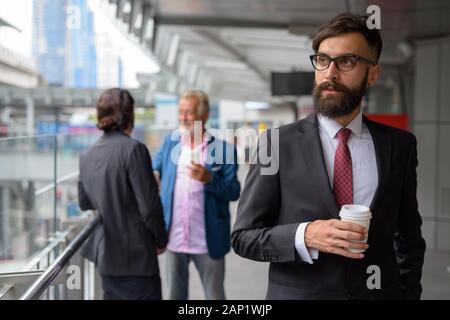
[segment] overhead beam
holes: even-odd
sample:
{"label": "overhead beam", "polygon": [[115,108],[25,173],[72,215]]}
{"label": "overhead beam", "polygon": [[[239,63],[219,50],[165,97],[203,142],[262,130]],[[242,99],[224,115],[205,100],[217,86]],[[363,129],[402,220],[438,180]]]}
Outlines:
{"label": "overhead beam", "polygon": [[[38,108],[46,107],[55,109],[59,109],[69,107],[91,107],[95,106],[95,102],[103,91],[102,89],[71,89],[59,87],[31,88],[20,88],[5,86],[0,86],[0,107],[7,106],[22,106],[26,107],[32,105],[36,108],[34,112],[38,112]],[[137,88],[139,89],[129,89],[130,92],[136,100],[136,105],[144,106],[147,93],[147,89]]]}
{"label": "overhead beam", "polygon": [[144,5],[142,11],[143,9],[142,16],[142,26],[140,36],[141,42],[147,43],[153,41],[154,35],[154,15],[155,11],[153,7],[149,5]]}
{"label": "overhead beam", "polygon": [[155,22],[159,25],[205,26],[214,27],[223,27],[246,28],[261,28],[284,29],[288,28],[289,24],[284,22],[276,22],[264,21],[252,20],[236,19],[220,17],[189,16],[169,15],[157,15],[155,18]]}
{"label": "overhead beam", "polygon": [[141,24],[137,30],[136,25],[136,24],[139,14],[141,14],[141,18],[142,20],[142,15],[143,9],[142,0],[134,0],[130,2],[131,4],[131,9],[129,23],[129,33],[131,33],[137,35],[137,31],[139,31],[142,27],[142,21],[141,19]]}
{"label": "overhead beam", "polygon": [[116,3],[116,18],[123,20],[124,18],[124,8],[127,2],[127,0],[117,0]]}
{"label": "overhead beam", "polygon": [[0,27],[9,27],[13,29],[14,29],[19,32],[22,32],[22,30],[15,26],[11,24],[5,20],[0,17]]}
{"label": "overhead beam", "polygon": [[205,30],[197,30],[196,32],[213,43],[220,47],[234,56],[239,60],[247,65],[249,69],[256,73],[256,74],[263,82],[268,84],[270,79],[257,65],[253,63],[243,54],[236,48],[228,43],[224,41],[218,36],[212,32]]}

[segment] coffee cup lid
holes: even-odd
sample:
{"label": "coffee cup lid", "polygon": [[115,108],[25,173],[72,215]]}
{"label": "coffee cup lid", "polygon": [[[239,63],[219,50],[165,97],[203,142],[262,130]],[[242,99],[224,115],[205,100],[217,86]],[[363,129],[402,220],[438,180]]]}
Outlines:
{"label": "coffee cup lid", "polygon": [[367,207],[362,205],[349,204],[347,205],[343,205],[340,212],[339,216],[344,216],[349,218],[358,219],[371,219],[371,213],[370,208]]}

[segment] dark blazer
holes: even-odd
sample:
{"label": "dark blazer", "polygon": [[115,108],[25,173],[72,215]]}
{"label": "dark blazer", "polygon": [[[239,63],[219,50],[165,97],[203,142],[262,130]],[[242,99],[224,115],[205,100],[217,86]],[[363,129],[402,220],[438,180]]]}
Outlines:
{"label": "dark blazer", "polygon": [[[378,186],[371,205],[372,217],[368,239],[369,247],[363,259],[356,260],[322,252],[312,265],[302,261],[296,251],[294,238],[299,223],[323,219],[339,219],[338,210],[329,181],[324,161],[316,114],[305,119],[279,128],[279,156],[273,157],[280,167],[275,175],[261,175],[262,162],[251,165],[239,203],[237,216],[232,235],[232,247],[240,256],[259,261],[270,261],[268,290],[266,298],[271,299],[419,299],[422,291],[420,282],[425,248],[425,242],[421,235],[421,218],[419,214],[416,196],[416,172],[417,162],[416,140],[413,134],[377,123],[362,117],[373,138],[376,155],[379,178]],[[367,283],[372,274],[371,265],[379,266],[381,273],[381,288],[369,290]],[[262,154],[267,154],[267,148],[273,151],[276,147],[268,134],[268,148],[259,143]]]}
{"label": "dark blazer", "polygon": [[167,244],[168,238],[163,219],[162,208],[159,197],[157,184],[153,174],[150,155],[145,145],[120,132],[110,132],[105,134],[80,157],[79,194],[79,203],[82,210],[97,209],[102,217],[103,223],[97,227],[83,248],[82,254],[95,263],[101,275],[118,276],[151,276],[159,274],[156,247],[163,247]]}

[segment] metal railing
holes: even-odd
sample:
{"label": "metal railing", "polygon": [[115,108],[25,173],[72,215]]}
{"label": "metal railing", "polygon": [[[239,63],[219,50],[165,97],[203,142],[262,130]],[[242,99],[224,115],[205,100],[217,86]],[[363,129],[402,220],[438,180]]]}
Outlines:
{"label": "metal railing", "polygon": [[18,300],[34,300],[39,299],[41,295],[45,292],[69,261],[80,248],[85,241],[91,234],[95,228],[100,222],[100,215],[96,215],[92,221],[85,227],[65,249],[63,252],[45,271],[26,291]]}
{"label": "metal railing", "polygon": [[[0,300],[35,299],[45,299],[52,300],[65,299],[69,300],[78,299],[88,300],[101,298],[101,278],[95,268],[94,264],[81,256],[79,248],[88,236],[85,232],[82,239],[76,235],[89,223],[91,217],[87,215],[80,216],[73,196],[76,191],[76,178],[78,174],[78,151],[88,143],[77,144],[73,135],[43,135],[0,138],[0,146],[2,159],[0,189],[0,269]],[[75,269],[80,275],[82,285],[75,288],[70,285]],[[152,136],[162,138],[161,130],[152,130]],[[93,135],[83,133],[77,137],[89,137]],[[93,227],[83,231],[91,232]],[[72,150],[77,150],[75,157]],[[58,171],[64,172],[59,177]],[[95,218],[92,224],[99,219]],[[70,146],[66,151],[65,146]],[[0,92],[4,88],[0,86]]]}
{"label": "metal railing", "polygon": [[[31,300],[35,299],[48,300],[92,300],[101,298],[101,280],[94,264],[81,256],[81,246],[91,234],[99,222],[99,215],[93,217],[87,211],[83,216],[71,218],[63,223],[63,232],[58,232],[52,236],[47,246],[24,267],[19,271],[0,274],[0,300]],[[75,276],[76,286],[72,285]]]}
{"label": "metal railing", "polygon": [[62,232],[58,232],[53,238],[47,246],[35,257],[26,265],[22,271],[40,270],[44,266],[44,261],[47,268],[51,263],[51,256],[56,252],[61,251],[61,247],[67,243],[67,238],[69,235],[70,230],[69,229]]}

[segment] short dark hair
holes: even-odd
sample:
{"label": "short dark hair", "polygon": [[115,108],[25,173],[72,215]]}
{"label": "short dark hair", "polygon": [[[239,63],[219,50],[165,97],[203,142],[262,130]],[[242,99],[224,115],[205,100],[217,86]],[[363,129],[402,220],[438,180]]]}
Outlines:
{"label": "short dark hair", "polygon": [[313,39],[312,46],[313,50],[317,53],[321,43],[324,39],[347,33],[356,32],[362,34],[372,49],[376,50],[377,55],[376,62],[378,62],[382,49],[382,41],[379,30],[375,28],[370,30],[367,26],[367,22],[368,16],[364,15],[357,15],[349,13],[344,13],[339,15],[320,27],[318,32]]}
{"label": "short dark hair", "polygon": [[97,113],[97,126],[100,130],[107,131],[123,131],[134,126],[134,100],[130,93],[126,90],[117,88],[112,88],[104,91],[100,96],[96,105]]}

